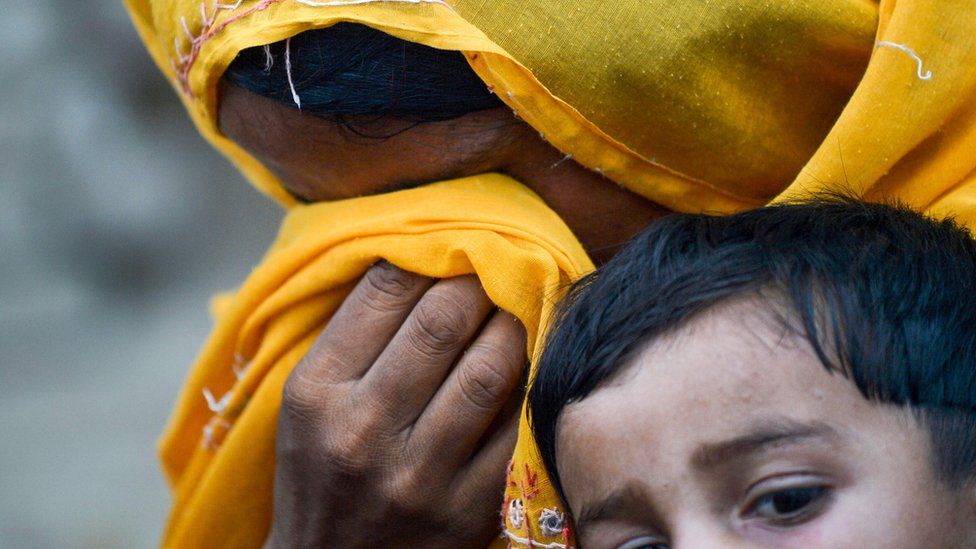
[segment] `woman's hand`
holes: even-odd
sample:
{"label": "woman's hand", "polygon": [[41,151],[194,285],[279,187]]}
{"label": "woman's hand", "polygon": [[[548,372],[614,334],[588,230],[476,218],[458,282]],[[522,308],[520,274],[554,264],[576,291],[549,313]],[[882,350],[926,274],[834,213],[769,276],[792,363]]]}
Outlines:
{"label": "woman's hand", "polygon": [[436,281],[408,273],[383,262],[372,268],[352,292],[285,384],[278,430],[273,525],[266,547],[376,547],[380,546],[483,547],[497,533],[505,470],[515,443],[522,374],[526,363],[525,330],[513,316],[496,310],[474,276]]}

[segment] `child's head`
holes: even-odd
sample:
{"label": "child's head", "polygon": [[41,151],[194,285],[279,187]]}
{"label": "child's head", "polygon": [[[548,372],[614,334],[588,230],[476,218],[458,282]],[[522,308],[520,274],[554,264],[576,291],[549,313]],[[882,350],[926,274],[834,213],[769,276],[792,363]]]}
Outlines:
{"label": "child's head", "polygon": [[561,310],[530,393],[532,426],[546,465],[574,517],[581,544],[586,547],[906,547],[972,547],[976,542],[976,241],[950,221],[936,222],[904,209],[831,199],[765,208],[727,217],[677,215],[656,223],[602,269],[576,285]]}

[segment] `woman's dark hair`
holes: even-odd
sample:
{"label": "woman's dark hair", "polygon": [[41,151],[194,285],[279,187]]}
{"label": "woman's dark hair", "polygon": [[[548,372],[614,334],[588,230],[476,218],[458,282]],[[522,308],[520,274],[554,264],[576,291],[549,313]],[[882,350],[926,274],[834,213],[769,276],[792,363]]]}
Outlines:
{"label": "woman's dark hair", "polygon": [[976,473],[976,243],[970,234],[950,220],[936,221],[904,208],[827,197],[802,203],[772,206],[729,216],[675,215],[656,222],[602,268],[575,284],[559,309],[529,395],[531,425],[546,466],[558,491],[563,495],[556,460],[556,423],[565,406],[584,399],[615,375],[642,344],[685,325],[692,317],[735,297],[755,296],[787,314],[778,315],[785,327],[807,338],[826,369],[848,377],[868,400],[910,407],[930,433],[937,475],[952,486],[973,481]]}
{"label": "woman's dark hair", "polygon": [[[498,107],[504,105],[472,70],[461,53],[433,48],[399,39],[366,26],[350,23],[340,23],[331,27],[304,32],[290,39],[289,56],[292,81],[303,111],[347,124],[352,117],[391,117],[418,123],[453,119],[472,112]],[[294,106],[285,59],[285,41],[242,50],[223,76],[231,84],[265,97]]]}

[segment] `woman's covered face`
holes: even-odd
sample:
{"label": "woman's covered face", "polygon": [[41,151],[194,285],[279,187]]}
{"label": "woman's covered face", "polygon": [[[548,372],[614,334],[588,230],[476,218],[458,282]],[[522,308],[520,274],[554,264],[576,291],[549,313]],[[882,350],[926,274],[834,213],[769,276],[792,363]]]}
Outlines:
{"label": "woman's covered face", "polygon": [[976,544],[974,499],[936,479],[927,431],[903,409],[871,403],[844,376],[827,372],[804,340],[771,326],[772,322],[741,304],[717,309],[670,336],[660,338],[636,355],[617,378],[562,413],[557,434],[557,464],[582,547],[591,548],[851,548],[963,548]]}
{"label": "woman's covered face", "polygon": [[394,191],[443,180],[493,172],[505,173],[535,191],[563,218],[598,263],[610,257],[620,245],[666,211],[662,207],[571,161],[541,138],[538,133],[503,107],[478,111],[448,121],[416,123],[388,118],[360,119],[351,128],[227,84],[222,89],[219,113],[220,130],[272,170],[289,192],[307,202],[329,201]]}

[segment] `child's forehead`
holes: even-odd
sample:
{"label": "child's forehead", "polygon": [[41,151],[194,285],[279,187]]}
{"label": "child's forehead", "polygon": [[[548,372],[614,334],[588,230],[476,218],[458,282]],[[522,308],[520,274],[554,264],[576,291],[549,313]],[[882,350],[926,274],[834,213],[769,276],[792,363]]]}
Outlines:
{"label": "child's forehead", "polygon": [[824,367],[805,338],[779,320],[781,315],[762,309],[762,302],[748,300],[725,304],[696,317],[683,326],[651,341],[631,357],[617,376],[578,403],[568,406],[563,413],[567,421],[606,422],[621,421],[636,433],[651,429],[665,436],[670,432],[718,433],[741,429],[763,417],[781,417],[804,421],[830,422],[837,418],[843,431],[843,419],[872,405],[846,376],[833,374]]}
{"label": "child's forehead", "polygon": [[[665,376],[698,377],[698,374],[710,376],[751,376],[769,374],[776,365],[797,364],[797,356],[812,359],[820,364],[816,354],[798,323],[796,315],[784,305],[782,300],[751,294],[726,300],[697,314],[684,322],[645,342],[622,364],[618,374],[604,386],[610,387],[623,383],[641,371],[661,379]],[[697,365],[685,370],[690,363]]]}
{"label": "child's forehead", "polygon": [[756,438],[758,433],[780,432],[817,433],[818,437],[801,436],[806,442],[831,445],[832,452],[844,452],[856,457],[861,448],[872,447],[908,428],[917,430],[918,424],[908,421],[909,409],[882,405],[865,399],[851,380],[825,368],[802,336],[776,331],[775,327],[757,320],[745,309],[734,305],[694,319],[686,328],[648,345],[632,357],[623,374],[581,400],[565,407],[557,431],[560,474],[591,474],[588,463],[570,456],[580,448],[613,448],[613,460],[601,462],[610,469],[610,462],[619,463],[621,472],[649,460],[689,467],[700,450],[735,438]]}

